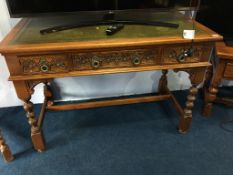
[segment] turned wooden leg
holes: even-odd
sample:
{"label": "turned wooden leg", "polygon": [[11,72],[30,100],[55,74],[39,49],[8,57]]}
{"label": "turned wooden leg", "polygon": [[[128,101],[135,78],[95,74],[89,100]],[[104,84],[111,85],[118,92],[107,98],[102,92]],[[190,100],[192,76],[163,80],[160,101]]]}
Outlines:
{"label": "turned wooden leg", "polygon": [[48,82],[49,83],[45,83],[44,91],[44,95],[47,99],[48,100],[47,104],[48,106],[52,106],[54,104],[52,91],[50,83]]}
{"label": "turned wooden leg", "polygon": [[[212,104],[209,99],[212,98],[209,96],[211,96],[209,92],[212,92],[212,94],[216,94],[217,92],[218,91],[214,92],[213,90],[209,90],[212,78],[213,78],[213,66],[209,66],[211,67],[208,67],[205,77],[205,80],[203,86],[204,101],[203,114],[205,116],[209,116],[211,112],[212,108]],[[215,97],[217,96],[213,97],[213,98],[217,98]]]}
{"label": "turned wooden leg", "polygon": [[34,148],[38,151],[41,152],[44,150],[45,150],[45,143],[42,131],[37,125],[37,121],[35,117],[33,109],[33,105],[32,102],[29,101],[24,104],[24,110],[25,110],[27,114],[27,118],[29,123],[31,127],[31,137]]}
{"label": "turned wooden leg", "polygon": [[10,150],[8,145],[6,144],[2,134],[0,129],[0,149],[2,154],[5,161],[8,162],[12,161],[14,158],[12,155],[11,150]]}
{"label": "turned wooden leg", "polygon": [[216,100],[218,91],[218,87],[211,87],[207,89],[205,89],[205,94],[204,101],[205,99],[203,110],[203,116],[208,117],[211,115],[212,110],[214,101]]}
{"label": "turned wooden leg", "polygon": [[223,61],[219,61],[221,62],[217,65],[216,70],[212,78],[212,82],[211,80],[210,83],[209,87],[205,87],[204,98],[204,104],[203,111],[203,115],[206,116],[206,117],[211,115],[212,107],[213,107],[213,103],[216,99],[218,91],[218,87],[221,81],[224,72],[225,66],[225,62]]}
{"label": "turned wooden leg", "polygon": [[209,66],[207,69],[205,76],[204,84],[203,85],[204,89],[209,87],[211,82],[211,80],[213,76],[213,66]]}
{"label": "turned wooden leg", "polygon": [[168,84],[167,80],[167,76],[168,70],[163,70],[162,73],[162,75],[159,82],[158,91],[160,94],[167,94],[168,93],[168,89],[167,84]]}
{"label": "turned wooden leg", "polygon": [[186,106],[185,104],[184,112],[180,119],[179,126],[179,132],[183,134],[186,133],[190,126],[192,119],[192,110],[194,106],[194,102],[196,99],[196,95],[198,91],[199,90],[195,87],[197,86],[192,86],[189,91],[189,95],[187,97]]}

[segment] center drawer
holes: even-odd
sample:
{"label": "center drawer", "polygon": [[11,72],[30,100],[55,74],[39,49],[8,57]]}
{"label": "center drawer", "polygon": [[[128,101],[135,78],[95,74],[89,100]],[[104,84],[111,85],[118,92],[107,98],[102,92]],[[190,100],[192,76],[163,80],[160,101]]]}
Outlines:
{"label": "center drawer", "polygon": [[160,58],[159,49],[151,49],[146,50],[142,49],[143,50],[128,50],[99,52],[81,53],[72,53],[71,56],[73,62],[73,66],[74,70],[81,70],[98,69],[115,68],[119,68],[137,66],[145,66],[158,64],[160,60],[158,59]]}

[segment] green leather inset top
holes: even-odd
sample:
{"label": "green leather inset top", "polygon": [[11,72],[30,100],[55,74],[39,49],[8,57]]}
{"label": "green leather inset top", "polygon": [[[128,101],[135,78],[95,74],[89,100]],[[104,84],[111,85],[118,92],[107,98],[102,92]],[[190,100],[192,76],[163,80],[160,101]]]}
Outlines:
{"label": "green leather inset top", "polygon": [[[148,13],[146,17],[135,13],[130,15],[137,19],[143,20],[144,19],[149,20],[169,22],[179,24],[179,28],[172,28],[152,26],[138,25],[125,25],[124,29],[115,34],[111,36],[107,36],[105,33],[107,26],[97,26],[81,27],[73,29],[42,35],[40,34],[40,30],[45,28],[57,26],[67,24],[67,25],[74,24],[78,20],[83,20],[82,17],[70,17],[70,16],[42,18],[31,18],[29,21],[10,43],[14,45],[17,44],[29,44],[52,43],[67,42],[88,41],[110,39],[122,39],[150,37],[177,36],[182,36],[184,29],[193,29],[193,23],[189,22],[181,15],[176,13],[166,12],[157,12],[155,13]],[[199,29],[195,29],[197,35],[205,32]],[[130,18],[130,16],[124,16],[124,19]]]}

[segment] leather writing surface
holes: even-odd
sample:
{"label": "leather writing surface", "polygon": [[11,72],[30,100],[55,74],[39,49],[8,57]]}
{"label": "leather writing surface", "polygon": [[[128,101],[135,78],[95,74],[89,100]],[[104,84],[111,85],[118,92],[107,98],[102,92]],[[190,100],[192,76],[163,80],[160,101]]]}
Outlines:
{"label": "leather writing surface", "polygon": [[[39,31],[42,29],[59,25],[70,24],[74,24],[77,18],[73,18],[62,16],[64,17],[36,18],[32,18],[15,38],[15,39],[11,41],[11,44],[29,44],[52,43],[66,42],[89,41],[94,40],[117,39],[122,39],[156,37],[183,36],[183,29],[192,29],[193,27],[192,23],[188,21],[181,16],[166,12],[161,13],[154,13],[149,17],[155,21],[162,21],[174,23],[179,24],[179,28],[172,28],[152,26],[138,25],[125,25],[123,30],[111,36],[107,36],[105,33],[106,26],[99,26],[81,27],[77,28],[44,35],[41,35]],[[199,29],[196,29],[196,34],[205,34],[205,32]]]}

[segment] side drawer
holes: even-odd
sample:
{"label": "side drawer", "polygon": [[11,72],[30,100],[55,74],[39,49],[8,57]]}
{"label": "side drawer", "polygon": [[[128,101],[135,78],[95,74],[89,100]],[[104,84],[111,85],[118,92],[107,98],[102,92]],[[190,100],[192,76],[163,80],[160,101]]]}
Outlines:
{"label": "side drawer", "polygon": [[29,56],[19,56],[19,60],[22,70],[24,74],[30,74],[47,73],[68,72],[69,70],[69,66],[70,62],[66,55],[58,54],[50,54],[52,55],[47,55]]}
{"label": "side drawer", "polygon": [[[162,62],[165,64],[187,63],[195,63],[203,61],[207,61],[209,60],[212,49],[212,45],[208,44],[201,44],[203,45],[194,44],[191,48],[191,44],[180,44],[180,45],[173,46],[175,45],[168,46],[163,49],[162,58]],[[187,51],[191,51],[192,52],[187,52]],[[189,55],[184,55],[187,54]]]}

